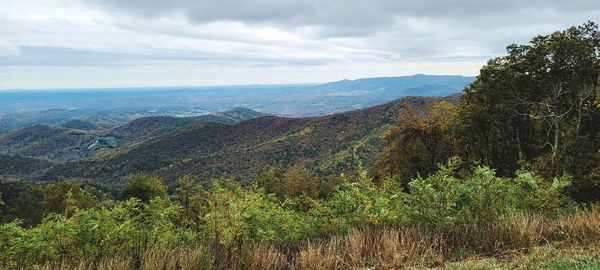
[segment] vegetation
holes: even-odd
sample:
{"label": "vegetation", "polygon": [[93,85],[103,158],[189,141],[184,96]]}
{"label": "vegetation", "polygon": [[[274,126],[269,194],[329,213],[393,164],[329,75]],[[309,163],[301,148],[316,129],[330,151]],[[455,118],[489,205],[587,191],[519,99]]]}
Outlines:
{"label": "vegetation", "polygon": [[[264,114],[249,109],[238,108],[218,113],[189,117],[154,116],[148,117],[139,117],[123,125],[107,128],[101,125],[95,128],[94,124],[79,120],[72,120],[59,126],[39,124],[19,129],[4,135],[0,135],[0,154],[15,156],[39,158],[59,162],[77,160],[84,158],[98,155],[109,149],[119,149],[137,143],[150,140],[167,134],[185,126],[211,123],[230,124],[235,124],[245,120],[261,116]],[[7,175],[7,174],[0,170],[0,175]],[[29,169],[27,166],[17,168]]]}
{"label": "vegetation", "polygon": [[508,45],[508,55],[490,60],[473,83],[468,86],[458,105],[443,103],[432,105],[427,116],[417,116],[409,110],[399,123],[390,129],[386,137],[389,146],[378,161],[384,175],[401,177],[407,181],[417,173],[427,175],[435,169],[435,163],[453,156],[459,156],[466,160],[479,162],[497,169],[501,176],[513,176],[515,171],[524,166],[531,168],[546,177],[560,176],[566,173],[572,175],[574,180],[570,193],[577,201],[592,201],[600,199],[600,181],[598,168],[600,164],[600,125],[600,34],[597,24],[590,22],[582,26],[572,28],[545,36],[537,36],[527,45]]}
{"label": "vegetation", "polygon": [[9,156],[0,154],[0,163],[3,166],[0,166],[0,175],[7,177],[19,177],[27,175],[35,176],[37,171],[46,171],[53,165],[49,162],[42,160],[31,158],[13,156]]}
{"label": "vegetation", "polygon": [[[326,198],[314,198],[316,188],[311,185],[293,185],[296,190],[279,197],[273,193],[268,193],[257,183],[247,190],[230,180],[215,180],[207,190],[189,177],[182,178],[174,200],[164,196],[165,187],[156,178],[134,177],[123,191],[124,201],[109,201],[90,203],[89,193],[63,182],[48,185],[44,189],[45,218],[38,224],[27,229],[19,220],[1,225],[0,230],[0,260],[6,268],[48,267],[47,263],[58,263],[71,267],[118,265],[138,269],[151,269],[156,266],[171,268],[197,269],[262,267],[297,268],[310,268],[316,264],[324,268],[369,267],[441,266],[446,262],[477,255],[491,255],[514,249],[532,248],[545,242],[594,245],[600,244],[600,213],[597,207],[579,209],[574,202],[562,193],[570,184],[569,176],[547,181],[530,171],[520,171],[515,178],[498,177],[493,170],[483,166],[476,166],[465,178],[457,178],[461,164],[455,157],[429,177],[413,179],[404,193],[400,181],[389,179],[379,185],[374,184],[364,171],[356,178],[347,178]],[[299,168],[294,168],[284,175],[283,184],[305,173]]]}
{"label": "vegetation", "polygon": [[180,177],[187,174],[196,176],[208,182],[212,179],[221,177],[232,178],[248,186],[256,174],[266,166],[277,164],[284,170],[297,164],[301,164],[321,178],[342,173],[353,173],[356,169],[353,160],[353,155],[356,151],[364,161],[366,166],[370,166],[382,147],[381,141],[378,137],[384,133],[388,124],[408,106],[425,109],[426,105],[443,99],[439,98],[410,97],[370,108],[326,116],[306,118],[261,117],[249,120],[236,125],[223,125],[213,124],[189,126],[153,140],[145,141],[111,155],[61,164],[57,164],[42,178],[48,182],[63,176],[69,179],[79,180],[83,179],[116,187],[124,184],[131,175],[159,175],[171,189],[175,188],[176,180]]}
{"label": "vegetation", "polygon": [[[0,228],[0,267],[11,269],[380,269],[411,268],[490,269],[502,268],[593,269],[600,268],[600,181],[598,168],[600,164],[600,33],[596,24],[590,23],[550,35],[535,37],[529,45],[509,45],[507,56],[491,60],[459,99],[416,99],[360,111],[314,119],[289,119],[269,117],[248,121],[237,126],[213,125],[186,128],[170,137],[152,141],[105,160],[77,163],[72,176],[83,174],[128,177],[132,171],[185,174],[187,164],[193,173],[200,169],[193,164],[228,161],[236,157],[236,165],[246,168],[254,180],[246,182],[226,177],[208,182],[196,175],[182,175],[170,189],[159,176],[134,176],[123,186],[118,200],[99,189],[62,180],[38,185],[10,182],[1,183],[3,224]],[[394,115],[400,118],[384,135],[385,148],[374,163],[362,163],[361,154],[372,153],[372,130],[380,130]],[[340,166],[329,171],[317,170],[319,157],[330,156],[343,153]],[[31,213],[19,214],[34,200]],[[173,163],[175,156],[188,162]],[[387,115],[363,114],[369,110]],[[263,166],[269,156],[272,164]],[[65,171],[74,163],[64,164]]]}

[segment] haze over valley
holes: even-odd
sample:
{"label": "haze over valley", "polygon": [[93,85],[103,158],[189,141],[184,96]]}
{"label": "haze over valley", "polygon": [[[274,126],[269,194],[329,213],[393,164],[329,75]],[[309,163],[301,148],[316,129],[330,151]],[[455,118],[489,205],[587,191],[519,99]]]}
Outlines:
{"label": "haze over valley", "polygon": [[372,106],[406,96],[445,96],[459,93],[475,77],[461,76],[435,76],[418,74],[413,76],[370,78],[355,80],[344,80],[322,84],[302,85],[265,85],[209,87],[179,87],[107,89],[15,90],[0,91],[0,133],[35,124],[45,124],[60,125],[72,120],[81,120],[96,125],[98,129],[109,128],[124,124],[135,118],[160,115],[181,117],[202,115],[242,107],[273,115],[296,117],[324,115]]}

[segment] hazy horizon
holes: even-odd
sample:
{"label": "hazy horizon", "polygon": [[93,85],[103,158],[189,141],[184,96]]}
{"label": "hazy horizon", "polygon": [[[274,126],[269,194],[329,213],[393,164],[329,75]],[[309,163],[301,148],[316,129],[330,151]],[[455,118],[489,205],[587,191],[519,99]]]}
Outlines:
{"label": "hazy horizon", "polygon": [[390,78],[409,77],[422,75],[429,76],[451,76],[474,77],[476,75],[452,74],[433,74],[415,73],[417,74],[390,76],[358,77],[356,78],[342,78],[329,81],[309,82],[272,83],[237,84],[224,84],[202,85],[159,85],[137,86],[118,86],[120,85],[105,87],[71,87],[49,88],[8,88],[4,89],[0,88],[0,93],[19,92],[60,92],[83,91],[112,91],[123,90],[134,91],[138,90],[142,91],[147,90],[200,90],[203,88],[210,89],[219,88],[242,87],[294,87],[298,87],[323,84],[348,80],[352,81],[364,79],[383,78]]}

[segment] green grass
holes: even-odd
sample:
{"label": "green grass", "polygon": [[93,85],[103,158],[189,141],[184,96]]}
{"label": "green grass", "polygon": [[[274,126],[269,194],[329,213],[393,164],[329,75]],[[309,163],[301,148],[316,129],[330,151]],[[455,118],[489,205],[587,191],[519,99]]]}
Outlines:
{"label": "green grass", "polygon": [[314,132],[314,128],[313,126],[309,126],[297,132],[287,135],[268,141],[262,143],[255,147],[257,147],[257,148],[265,145],[279,142],[287,140],[292,138],[305,136]]}
{"label": "green grass", "polygon": [[372,130],[360,138],[350,143],[349,147],[326,157],[322,162],[322,164],[318,167],[322,170],[327,170],[327,168],[335,167],[335,165],[346,162],[352,158],[353,154],[356,154],[358,150],[369,145],[369,144],[378,139],[384,134],[389,127],[387,123]]}
{"label": "green grass", "polygon": [[600,270],[600,253],[598,247],[594,247],[581,249],[557,249],[552,246],[544,246],[536,248],[529,253],[524,255],[509,256],[496,258],[472,258],[457,262],[454,262],[446,265],[445,269],[450,270],[498,270],[502,269],[543,270]]}

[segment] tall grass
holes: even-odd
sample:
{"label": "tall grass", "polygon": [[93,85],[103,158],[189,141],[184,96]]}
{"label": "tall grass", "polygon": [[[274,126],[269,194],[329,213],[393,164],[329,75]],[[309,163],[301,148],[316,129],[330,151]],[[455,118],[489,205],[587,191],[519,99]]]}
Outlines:
{"label": "tall grass", "polygon": [[561,216],[556,224],[555,232],[559,233],[558,238],[565,238],[572,242],[581,244],[600,243],[600,207],[594,206],[589,209],[581,210],[569,215]]}
{"label": "tall grass", "polygon": [[468,255],[492,256],[512,252],[526,252],[533,247],[550,243],[557,245],[587,245],[600,246],[600,210],[595,207],[550,219],[542,216],[523,213],[508,214],[499,222],[460,227],[448,232],[435,233],[415,227],[391,228],[359,228],[347,235],[339,235],[326,239],[307,241],[295,248],[278,246],[246,245],[224,255],[222,251],[200,245],[194,248],[160,249],[150,249],[141,256],[141,262],[138,266],[130,257],[114,257],[71,263],[52,262],[32,267],[32,269],[58,269],[71,270],[96,269],[100,270],[109,269],[251,269],[363,269],[369,267],[380,269],[398,269],[414,267],[440,267],[449,262],[458,260]]}

